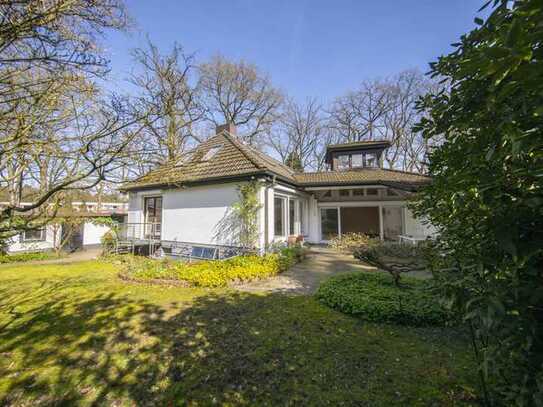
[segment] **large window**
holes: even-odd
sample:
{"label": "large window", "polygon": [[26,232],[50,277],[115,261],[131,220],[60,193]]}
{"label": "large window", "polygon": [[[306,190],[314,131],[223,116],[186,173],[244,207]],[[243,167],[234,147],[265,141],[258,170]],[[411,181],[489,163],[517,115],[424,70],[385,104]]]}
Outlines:
{"label": "large window", "polygon": [[274,200],[274,236],[285,236],[285,198],[275,197]]}
{"label": "large window", "polygon": [[289,201],[289,234],[291,235],[295,235],[296,233],[295,227],[296,219],[296,201],[291,199]]}
{"label": "large window", "polygon": [[339,231],[338,212],[338,208],[321,208],[321,239],[326,241],[338,236]]}
{"label": "large window", "polygon": [[45,228],[39,228],[41,229],[27,230],[23,233],[22,238],[23,242],[32,242],[45,241],[46,239],[46,233]]}
{"label": "large window", "polygon": [[145,238],[151,238],[160,239],[161,234],[162,212],[162,197],[146,197],[144,200],[145,231]]}

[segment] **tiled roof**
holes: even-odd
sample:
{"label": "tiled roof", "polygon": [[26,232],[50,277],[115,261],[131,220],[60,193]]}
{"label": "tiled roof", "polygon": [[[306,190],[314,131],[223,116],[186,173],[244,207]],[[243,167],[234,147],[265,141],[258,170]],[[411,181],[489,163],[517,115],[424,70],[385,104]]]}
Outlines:
{"label": "tiled roof", "polygon": [[[365,184],[381,184],[409,190],[416,190],[419,186],[429,182],[429,178],[421,175],[392,170],[380,169],[365,169],[353,171],[305,173],[297,173],[282,163],[255,149],[243,143],[226,131],[209,139],[201,144],[182,160],[163,165],[141,177],[124,185],[121,189],[128,190],[166,186],[179,186],[192,183],[220,181],[225,179],[262,174],[268,174],[275,175],[280,179],[302,187],[309,186]],[[209,150],[219,145],[222,147],[208,160],[201,160]]]}
{"label": "tiled roof", "polygon": [[415,190],[431,181],[430,177],[418,174],[394,170],[375,168],[373,169],[366,169],[347,171],[335,171],[307,173],[301,173],[296,175],[296,181],[303,186],[349,185],[368,185],[377,184],[409,190]]}
{"label": "tiled roof", "polygon": [[[133,181],[126,183],[121,189],[127,190],[147,187],[167,185],[180,185],[186,183],[191,183],[218,180],[226,178],[271,172],[294,183],[294,170],[253,148],[246,145],[226,132],[224,132],[209,139],[198,146],[184,161],[165,164],[151,171],[145,175]],[[220,145],[221,147],[213,157],[206,161],[201,160],[209,150]]]}

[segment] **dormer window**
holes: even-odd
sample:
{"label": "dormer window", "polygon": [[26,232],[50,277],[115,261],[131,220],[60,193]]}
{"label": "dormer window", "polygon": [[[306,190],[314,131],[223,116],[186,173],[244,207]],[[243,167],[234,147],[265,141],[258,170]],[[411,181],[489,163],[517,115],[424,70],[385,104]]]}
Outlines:
{"label": "dormer window", "polygon": [[384,150],[390,146],[390,142],[385,140],[380,141],[364,141],[332,145],[328,146],[326,154],[325,161],[330,167],[331,171],[341,171],[353,169],[370,168],[379,168],[382,164],[382,158]]}
{"label": "dormer window", "polygon": [[378,158],[376,153],[354,153],[350,154],[341,154],[336,156],[336,170],[346,170],[360,168],[374,168],[378,167]]}

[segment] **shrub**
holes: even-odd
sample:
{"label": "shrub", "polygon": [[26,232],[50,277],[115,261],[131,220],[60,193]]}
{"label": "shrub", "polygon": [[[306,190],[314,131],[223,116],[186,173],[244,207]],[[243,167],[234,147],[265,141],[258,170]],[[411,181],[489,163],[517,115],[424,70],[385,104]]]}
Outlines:
{"label": "shrub", "polygon": [[427,267],[426,257],[428,256],[429,246],[424,244],[415,246],[411,245],[404,245],[394,242],[379,242],[369,245],[358,247],[353,253],[354,257],[380,269],[389,272],[397,286],[400,281],[401,273],[428,268]]}
{"label": "shrub", "polygon": [[103,235],[100,240],[101,240],[102,250],[103,248],[103,253],[105,254],[113,252],[117,238],[117,234],[115,230],[110,230]]}
{"label": "shrub", "polygon": [[445,324],[448,319],[447,314],[441,306],[428,281],[418,280],[411,278],[405,278],[401,286],[396,286],[389,275],[378,273],[352,273],[331,278],[323,283],[319,288],[316,295],[320,302],[343,313],[358,316],[368,321],[393,323],[409,325],[436,325]]}
{"label": "shrub", "polygon": [[253,255],[241,256],[225,260],[216,260],[191,263],[166,259],[162,260],[156,260],[134,256],[122,256],[120,262],[122,263],[123,275],[138,279],[149,280],[155,279],[184,281],[193,286],[206,287],[225,287],[231,282],[253,280],[272,276],[282,272],[302,259],[305,251],[300,247],[290,247],[282,249],[278,252],[262,256]]}
{"label": "shrub", "polygon": [[21,262],[35,261],[51,259],[51,258],[56,257],[53,253],[49,252],[25,252],[27,253],[10,254],[0,255],[0,264],[8,263]]}
{"label": "shrub", "polygon": [[356,250],[362,247],[367,247],[375,244],[380,240],[372,238],[367,235],[360,233],[347,233],[334,237],[329,243],[330,247],[340,252],[345,252],[352,253]]}
{"label": "shrub", "polygon": [[431,64],[431,75],[445,83],[448,91],[429,92],[419,104],[422,120],[413,129],[435,145],[428,157],[428,172],[433,181],[421,191],[413,207],[415,215],[428,219],[439,231],[439,240],[445,260],[445,269],[439,264],[433,270],[442,289],[442,294],[453,309],[461,314],[469,326],[475,355],[478,360],[485,405],[543,406],[543,179],[542,173],[543,165],[543,3],[539,0],[511,1],[485,1],[487,19],[476,18],[477,27],[461,37],[454,50]]}

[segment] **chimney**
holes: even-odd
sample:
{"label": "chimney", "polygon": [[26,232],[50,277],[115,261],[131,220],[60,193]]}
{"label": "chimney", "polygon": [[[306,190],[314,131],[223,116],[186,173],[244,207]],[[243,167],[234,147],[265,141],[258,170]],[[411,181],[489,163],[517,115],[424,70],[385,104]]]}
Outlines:
{"label": "chimney", "polygon": [[224,131],[226,131],[231,135],[236,135],[237,131],[235,124],[231,123],[228,123],[224,124],[216,126],[216,135],[218,135]]}

